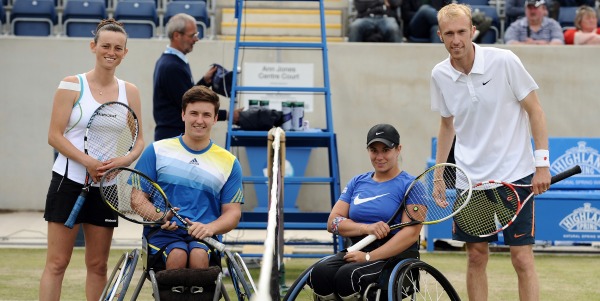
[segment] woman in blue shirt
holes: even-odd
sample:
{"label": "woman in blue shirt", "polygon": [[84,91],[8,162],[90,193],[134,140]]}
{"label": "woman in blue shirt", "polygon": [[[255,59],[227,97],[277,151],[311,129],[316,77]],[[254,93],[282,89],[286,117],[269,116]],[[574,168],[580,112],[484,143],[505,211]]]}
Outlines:
{"label": "woman in blue shirt", "polygon": [[[401,149],[399,132],[390,124],[378,124],[371,128],[367,135],[367,151],[374,170],[354,177],[346,186],[333,208],[328,220],[328,231],[349,238],[354,244],[367,235],[374,234],[378,239],[362,250],[349,252],[343,251],[316,265],[313,269],[309,281],[317,300],[335,300],[340,297],[344,300],[357,300],[369,284],[377,281],[384,265],[390,259],[397,257],[418,257],[418,240],[422,226],[418,225],[392,231],[386,221],[390,219],[400,204],[407,189],[415,177],[402,170],[399,165],[399,161]],[[408,221],[408,216],[404,213],[393,222]]]}

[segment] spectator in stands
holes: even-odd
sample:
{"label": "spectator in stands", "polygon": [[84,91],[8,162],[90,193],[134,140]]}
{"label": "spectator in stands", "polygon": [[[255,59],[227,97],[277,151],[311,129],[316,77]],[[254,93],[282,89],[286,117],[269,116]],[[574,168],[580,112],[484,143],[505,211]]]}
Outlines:
{"label": "spectator in stands", "polygon": [[119,166],[130,166],[140,155],[144,147],[143,131],[139,132],[136,143],[128,156],[101,161],[84,153],[83,139],[87,123],[95,110],[102,104],[112,101],[118,101],[129,105],[139,118],[141,129],[141,105],[139,89],[134,85],[115,77],[116,70],[127,54],[127,34],[122,24],[112,19],[101,21],[96,28],[95,35],[89,46],[94,55],[95,65],[93,69],[84,73],[65,77],[60,83],[54,95],[53,106],[48,134],[48,143],[59,153],[52,169],[52,176],[46,199],[44,218],[47,222],[48,236],[46,262],[40,281],[39,292],[39,301],[60,300],[63,279],[66,270],[70,262],[78,231],[82,228],[85,239],[85,262],[86,266],[85,287],[86,300],[99,300],[103,289],[107,281],[107,265],[114,229],[118,224],[118,216],[103,203],[97,185],[90,187],[87,198],[78,215],[73,229],[64,226],[82,190],[88,171],[93,182],[97,183],[107,170]]}
{"label": "spectator in stands", "polygon": [[568,29],[564,32],[565,42],[566,44],[585,45],[596,45],[600,44],[600,28],[598,28],[598,19],[596,10],[591,7],[585,5],[580,7],[577,11],[574,22],[575,26],[575,29]]}
{"label": "spectator in stands", "polygon": [[547,44],[560,45],[564,44],[564,38],[562,29],[560,25],[557,21],[546,16],[547,12],[546,5],[544,0],[527,0],[526,5],[526,18],[519,19],[512,23],[506,31],[504,38],[506,44],[526,44],[545,45]]}
{"label": "spectator in stands", "polygon": [[[186,54],[192,52],[194,44],[198,41],[198,33],[195,18],[182,12],[170,18],[166,26],[166,31],[170,41],[166,49],[157,61],[155,66],[153,84],[153,114],[156,124],[154,137],[155,141],[180,135],[184,132],[184,123],[181,117],[181,102],[183,94],[195,85]],[[213,74],[217,71],[217,66],[212,66],[197,84],[205,86],[210,86]],[[225,111],[219,111],[220,120],[224,119]]]}
{"label": "spectator in stands", "polygon": [[[376,236],[377,240],[358,251],[347,252],[343,251],[315,265],[311,273],[309,282],[315,294],[314,301],[359,300],[360,295],[370,283],[377,281],[385,264],[391,259],[408,258],[418,258],[418,241],[422,225],[406,227],[399,230],[390,230],[389,225],[384,222],[391,218],[395,210],[401,203],[406,190],[415,177],[402,170],[399,163],[401,149],[399,132],[390,124],[377,124],[368,131],[366,142],[367,152],[374,170],[355,176],[347,185],[332,209],[328,219],[328,231],[348,238],[355,244],[370,233]],[[394,224],[408,221],[409,217],[404,212],[395,219]],[[410,200],[406,200],[415,206]]]}
{"label": "spectator in stands", "polygon": [[[511,24],[518,19],[525,16],[525,4],[527,0],[505,0],[505,4],[506,24]],[[548,8],[548,12],[549,16],[555,19],[557,15],[556,8],[557,6],[553,3],[558,0],[545,0]]]}
{"label": "spectator in stands", "polygon": [[[416,42],[442,43],[437,33],[438,29],[437,12],[444,6],[452,2],[448,0],[403,0],[401,7],[402,17],[404,28],[404,34],[409,42]],[[473,14],[473,22],[477,29],[474,41],[481,37],[491,26],[492,19],[481,12],[480,15]]]}
{"label": "spectator in stands", "polygon": [[398,12],[401,0],[354,0],[354,6],[357,12],[356,19],[350,24],[349,31],[349,42],[402,42],[403,36],[398,20]]}
{"label": "spectator in stands", "polygon": [[[447,3],[440,1],[433,1],[429,4],[425,3],[430,1],[418,0],[403,0],[401,6],[402,18],[404,26],[404,34],[408,41],[415,41],[420,42],[426,40],[431,43],[439,43],[441,42],[437,34],[438,27],[437,16],[437,10]],[[434,7],[434,2],[438,4],[439,7]]]}

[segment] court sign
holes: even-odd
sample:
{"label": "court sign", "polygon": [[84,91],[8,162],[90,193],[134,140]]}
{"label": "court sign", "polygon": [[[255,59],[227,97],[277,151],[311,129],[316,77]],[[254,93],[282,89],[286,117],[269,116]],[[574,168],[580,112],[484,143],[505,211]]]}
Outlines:
{"label": "court sign", "polygon": [[553,189],[600,189],[600,155],[598,150],[600,149],[600,138],[550,138],[550,159],[551,164],[550,169],[552,174],[557,174],[578,164],[582,168],[582,173],[573,177],[564,180],[553,185]]}
{"label": "court sign", "polygon": [[[253,63],[244,63],[242,71],[242,83],[244,87],[264,87],[301,88],[314,87],[314,64],[306,63],[263,63],[255,62]],[[249,108],[249,100],[268,100],[270,109],[281,111],[281,102],[304,102],[304,112],[312,112],[314,107],[313,102],[313,94],[309,93],[269,92],[261,91],[259,92],[246,92],[242,94],[241,99],[245,107]]]}

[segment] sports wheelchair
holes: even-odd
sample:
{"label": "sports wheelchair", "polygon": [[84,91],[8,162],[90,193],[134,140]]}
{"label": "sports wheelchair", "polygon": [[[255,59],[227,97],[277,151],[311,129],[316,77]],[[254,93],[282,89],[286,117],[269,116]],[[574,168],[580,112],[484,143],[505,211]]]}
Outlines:
{"label": "sports wheelchair", "polygon": [[[364,301],[387,301],[416,300],[441,300],[460,301],[460,298],[450,282],[444,277],[442,273],[430,265],[422,261],[416,256],[401,256],[388,260],[381,273],[378,282],[372,283],[362,292],[359,300]],[[288,289],[288,290],[282,301],[303,300],[312,300],[313,293],[308,283],[310,275],[314,266],[319,263],[335,255],[331,255],[320,260],[302,272],[296,280]]]}
{"label": "sports wheelchair", "polygon": [[[235,300],[241,301],[249,300],[251,296],[256,290],[255,286],[248,269],[241,256],[228,250],[225,245],[215,240],[205,241],[215,252],[218,256],[211,256],[210,268],[206,269],[189,269],[165,270],[164,262],[158,256],[150,254],[146,236],[143,235],[141,252],[137,249],[124,253],[118,261],[113,270],[103,291],[100,301],[116,300],[123,301],[136,268],[138,257],[143,261],[143,270],[138,283],[131,295],[131,299],[136,301],[147,279],[152,284],[152,295],[155,301],[185,300],[216,301],[222,299],[226,301]],[[236,299],[231,298],[224,282],[225,275],[231,276],[231,282]],[[221,259],[225,259],[226,271],[221,264]],[[160,250],[157,254],[163,253]]]}

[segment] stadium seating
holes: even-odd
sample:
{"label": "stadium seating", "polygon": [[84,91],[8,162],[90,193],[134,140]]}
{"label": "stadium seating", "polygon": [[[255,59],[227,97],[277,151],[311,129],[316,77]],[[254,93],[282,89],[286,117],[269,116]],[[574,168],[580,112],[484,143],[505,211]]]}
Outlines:
{"label": "stadium seating", "polygon": [[572,6],[574,7],[560,7],[559,9],[559,13],[557,21],[558,21],[563,29],[568,29],[566,28],[574,27],[574,21],[578,7]]}
{"label": "stadium seating", "polygon": [[92,37],[95,30],[98,24],[102,19],[106,19],[107,17],[106,9],[104,0],[68,0],[65,5],[63,15],[63,24],[62,28],[63,34],[69,37]]}
{"label": "stadium seating", "polygon": [[4,5],[0,5],[0,34],[3,34],[4,32],[4,27],[6,20],[6,15],[4,7]]}
{"label": "stadium seating", "polygon": [[151,38],[155,36],[156,32],[156,28],[159,24],[159,21],[156,6],[156,2],[151,0],[142,0],[138,1],[126,0],[122,0],[117,3],[114,13],[114,18],[118,21],[124,23],[129,38]]}
{"label": "stadium seating", "polygon": [[14,0],[11,12],[11,34],[19,36],[49,36],[54,34],[54,27],[57,23],[57,16],[55,6],[55,2],[52,0]]}
{"label": "stadium seating", "polygon": [[481,37],[481,44],[493,44],[497,42],[500,37],[499,29],[501,25],[500,24],[500,18],[496,8],[492,6],[488,5],[471,5],[473,12],[477,11],[481,11],[488,17],[492,18],[492,25],[490,29]]}
{"label": "stadium seating", "polygon": [[208,14],[206,6],[206,2],[202,1],[172,1],[167,4],[165,11],[164,20],[164,24],[167,24],[168,20],[173,16],[179,13],[186,13],[194,17],[198,26],[199,39],[201,39],[205,36],[205,32],[208,27],[210,27],[210,23]]}
{"label": "stadium seating", "polygon": [[490,1],[488,0],[458,0],[457,3],[467,4],[471,6],[488,6],[490,5]]}

